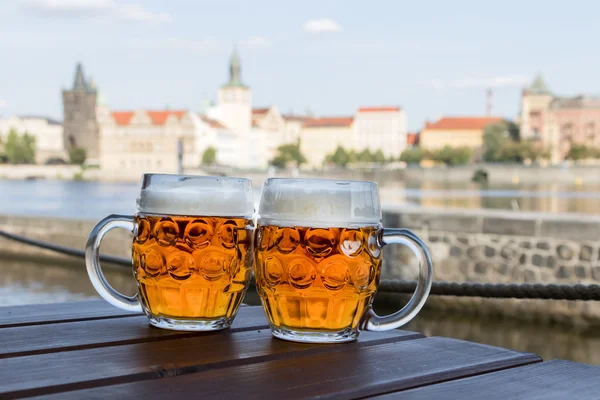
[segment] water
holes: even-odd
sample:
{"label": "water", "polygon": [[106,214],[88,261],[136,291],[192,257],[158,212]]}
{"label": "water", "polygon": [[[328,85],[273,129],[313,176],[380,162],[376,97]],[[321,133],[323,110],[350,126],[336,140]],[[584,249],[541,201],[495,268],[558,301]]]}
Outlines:
{"label": "water", "polygon": [[[573,212],[593,214],[600,214],[600,185],[507,185],[482,188],[472,183],[459,184],[455,183],[447,184],[437,182],[407,183],[385,183],[380,190],[383,205],[392,204],[418,207],[481,208],[552,212]],[[135,207],[135,200],[140,186],[135,183],[118,183],[71,181],[14,181],[0,180],[0,214],[29,215],[49,216],[96,220],[110,214],[133,214]],[[261,187],[254,187],[255,202],[259,200]]]}
{"label": "water", "polygon": [[[475,317],[445,313],[437,314],[431,311],[423,311],[404,329],[422,332],[428,336],[445,336],[518,350],[537,353],[546,360],[557,358],[600,365],[600,332],[589,331],[583,332],[565,326],[528,323],[506,319]],[[76,260],[72,263],[61,262],[60,266],[51,264],[46,265],[35,262],[0,258],[0,306],[74,301],[98,297],[89,280],[83,263]],[[130,269],[121,267],[105,268],[105,275],[114,288],[128,295],[133,295],[137,289]],[[258,295],[250,290],[245,300],[247,304],[258,305]],[[382,315],[396,310],[378,310]]]}

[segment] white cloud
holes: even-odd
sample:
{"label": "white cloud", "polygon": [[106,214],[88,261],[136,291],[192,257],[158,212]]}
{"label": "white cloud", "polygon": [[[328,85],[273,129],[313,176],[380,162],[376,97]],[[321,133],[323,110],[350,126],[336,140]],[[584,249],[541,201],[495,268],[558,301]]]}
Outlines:
{"label": "white cloud", "polygon": [[246,39],[240,41],[240,45],[243,47],[251,49],[264,48],[269,47],[271,44],[270,40],[262,36],[253,36]]}
{"label": "white cloud", "polygon": [[5,108],[8,106],[8,102],[6,100],[2,99],[0,99],[0,109]]}
{"label": "white cloud", "polygon": [[116,15],[117,19],[126,21],[150,23],[168,23],[172,22],[174,18],[171,14],[164,12],[154,12],[146,9],[138,4],[126,4],[116,7]]}
{"label": "white cloud", "polygon": [[94,14],[109,11],[115,6],[112,0],[22,0],[21,2],[23,6],[35,12],[54,16],[58,15],[67,16],[80,16]]}
{"label": "white cloud", "polygon": [[142,49],[157,49],[176,50],[195,51],[200,52],[211,51],[220,48],[220,42],[214,39],[192,40],[173,38],[162,38],[160,39],[133,39],[129,41],[129,44],[134,47]]}
{"label": "white cloud", "polygon": [[318,19],[313,19],[306,21],[303,25],[303,30],[306,32],[315,34],[322,33],[333,33],[342,32],[343,28],[340,24],[333,20],[328,18],[322,18]]}
{"label": "white cloud", "polygon": [[21,0],[21,4],[27,9],[42,16],[79,18],[84,17],[107,17],[111,19],[122,21],[138,23],[168,23],[173,21],[173,16],[166,12],[155,12],[146,8],[140,4],[128,3],[117,3],[112,0]]}
{"label": "white cloud", "polygon": [[428,83],[435,89],[443,89],[447,88],[452,89],[483,88],[514,87],[521,87],[529,81],[527,77],[523,75],[502,75],[486,78],[479,78],[469,77],[455,80],[443,81],[438,79],[432,80]]}

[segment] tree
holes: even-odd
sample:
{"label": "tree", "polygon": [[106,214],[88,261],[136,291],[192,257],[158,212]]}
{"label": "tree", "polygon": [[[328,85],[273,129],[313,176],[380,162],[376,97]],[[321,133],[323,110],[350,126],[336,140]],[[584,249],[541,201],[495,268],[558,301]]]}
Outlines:
{"label": "tree", "polygon": [[404,162],[407,164],[420,164],[420,162],[424,159],[425,153],[421,148],[415,148],[411,149],[407,148],[400,155],[400,161]]}
{"label": "tree", "polygon": [[433,152],[432,157],[434,161],[440,162],[450,166],[461,165],[468,164],[471,158],[472,153],[472,149],[465,147],[459,147],[453,148],[449,146],[445,146],[445,147],[439,150]]}
{"label": "tree", "polygon": [[9,163],[14,164],[30,164],[35,162],[35,137],[26,133],[20,135],[12,128],[7,138],[5,146],[5,152]]}
{"label": "tree", "polygon": [[71,164],[82,165],[83,165],[86,159],[87,155],[87,153],[85,149],[77,147],[74,147],[68,150],[69,158]]}
{"label": "tree", "polygon": [[339,166],[344,167],[351,161],[350,155],[342,146],[338,146],[334,152],[334,153],[330,154],[326,156],[325,162],[334,164]]}
{"label": "tree", "polygon": [[378,151],[374,153],[373,156],[372,160],[377,163],[382,164],[386,163],[386,159],[382,151],[383,150],[376,150]]}
{"label": "tree", "polygon": [[300,150],[300,142],[295,143],[285,144],[278,147],[276,156],[270,161],[271,165],[280,168],[285,168],[290,162],[294,162],[297,168],[298,167],[306,162],[306,159]]}
{"label": "tree", "polygon": [[362,162],[372,162],[374,159],[374,157],[371,153],[369,149],[364,149],[353,157],[351,157],[351,161]]}
{"label": "tree", "polygon": [[204,165],[211,165],[216,163],[216,159],[217,151],[214,147],[210,146],[205,149],[205,150],[202,155],[201,163]]}
{"label": "tree", "polygon": [[593,150],[584,145],[574,144],[573,144],[569,150],[566,156],[567,159],[576,161],[588,158],[592,155],[593,151]]}

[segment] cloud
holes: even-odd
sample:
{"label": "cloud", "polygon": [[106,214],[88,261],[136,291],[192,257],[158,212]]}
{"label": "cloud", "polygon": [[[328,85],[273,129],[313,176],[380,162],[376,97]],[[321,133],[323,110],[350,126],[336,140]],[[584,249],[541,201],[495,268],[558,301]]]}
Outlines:
{"label": "cloud", "polygon": [[164,12],[153,12],[137,4],[124,4],[116,8],[116,18],[122,20],[126,21],[150,23],[168,23],[172,22],[174,18],[171,14]]}
{"label": "cloud", "polygon": [[201,40],[191,40],[175,38],[162,38],[160,39],[133,39],[129,41],[130,45],[136,48],[143,49],[155,49],[178,50],[202,52],[215,50],[221,47],[220,42],[214,39],[209,38]]}
{"label": "cloud", "polygon": [[335,33],[342,32],[343,28],[340,24],[333,20],[328,18],[322,18],[318,19],[311,19],[307,21],[303,24],[303,30],[308,33],[316,34],[323,33]]}
{"label": "cloud", "polygon": [[527,77],[523,75],[501,75],[488,78],[477,78],[471,77],[455,80],[444,81],[437,79],[429,81],[429,85],[436,89],[457,89],[480,88],[516,87],[522,87],[529,81]]}
{"label": "cloud", "polygon": [[26,9],[41,16],[54,17],[79,18],[107,17],[114,20],[138,23],[168,23],[172,22],[174,18],[171,14],[164,12],[155,12],[148,9],[139,4],[129,3],[117,3],[112,0],[21,0],[22,6]]}
{"label": "cloud", "polygon": [[246,39],[240,41],[240,45],[243,47],[251,49],[265,48],[271,46],[271,41],[266,38],[262,36],[253,36]]}

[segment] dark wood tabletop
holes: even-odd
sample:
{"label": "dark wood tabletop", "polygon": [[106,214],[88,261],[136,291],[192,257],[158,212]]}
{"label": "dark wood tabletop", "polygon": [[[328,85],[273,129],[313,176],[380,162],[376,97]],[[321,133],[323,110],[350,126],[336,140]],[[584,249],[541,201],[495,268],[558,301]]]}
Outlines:
{"label": "dark wood tabletop", "polygon": [[443,337],[426,337],[419,333],[398,330],[384,333],[362,332],[357,342],[331,345],[291,343],[272,338],[261,307],[242,306],[231,329],[219,332],[199,333],[169,331],[150,327],[144,315],[123,312],[102,301],[81,302],[46,305],[0,307],[0,398],[34,397],[63,399],[182,398],[232,398],[253,399],[337,398],[344,399],[372,397],[408,399],[600,399],[600,367],[559,360],[544,362],[537,355]]}

